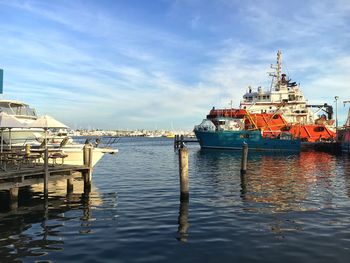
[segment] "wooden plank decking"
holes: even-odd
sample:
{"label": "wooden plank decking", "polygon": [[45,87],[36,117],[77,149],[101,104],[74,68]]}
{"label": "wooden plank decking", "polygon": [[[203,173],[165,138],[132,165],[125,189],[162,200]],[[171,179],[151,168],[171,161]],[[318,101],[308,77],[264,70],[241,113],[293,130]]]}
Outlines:
{"label": "wooden plank decking", "polygon": [[[0,190],[8,190],[15,187],[21,187],[44,182],[45,170],[43,165],[37,165],[33,167],[27,166],[21,166],[20,169],[13,169],[5,171],[0,171]],[[81,177],[81,173],[88,172],[89,170],[89,166],[69,165],[64,164],[62,165],[49,166],[49,181],[53,181],[63,179],[69,179],[77,177]]]}

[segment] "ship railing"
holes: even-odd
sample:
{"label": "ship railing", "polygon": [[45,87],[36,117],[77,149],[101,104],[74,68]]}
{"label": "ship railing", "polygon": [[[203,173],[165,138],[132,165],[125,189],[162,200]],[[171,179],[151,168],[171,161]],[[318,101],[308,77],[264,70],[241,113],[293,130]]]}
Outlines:
{"label": "ship railing", "polygon": [[73,137],[74,142],[77,142],[83,144],[91,143],[94,147],[105,148],[114,148],[120,140],[122,138],[118,136],[76,136],[78,137]]}

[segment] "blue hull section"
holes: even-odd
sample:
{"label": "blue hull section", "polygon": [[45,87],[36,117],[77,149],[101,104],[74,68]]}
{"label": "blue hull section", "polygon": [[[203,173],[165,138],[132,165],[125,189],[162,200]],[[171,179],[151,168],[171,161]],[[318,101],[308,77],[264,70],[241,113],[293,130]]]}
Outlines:
{"label": "blue hull section", "polygon": [[229,149],[241,149],[244,142],[248,144],[249,149],[261,151],[285,151],[300,152],[301,145],[300,140],[280,139],[266,138],[262,137],[260,131],[217,131],[213,132],[209,131],[195,131],[196,136],[202,148]]}
{"label": "blue hull section", "polygon": [[341,145],[342,152],[350,153],[350,143],[345,142],[344,141]]}

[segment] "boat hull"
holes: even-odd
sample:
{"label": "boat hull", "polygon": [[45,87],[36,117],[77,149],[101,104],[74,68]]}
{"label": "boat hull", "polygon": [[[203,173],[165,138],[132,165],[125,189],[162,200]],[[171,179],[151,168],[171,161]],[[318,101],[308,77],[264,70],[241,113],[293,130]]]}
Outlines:
{"label": "boat hull", "polygon": [[202,148],[227,149],[235,150],[242,149],[242,144],[247,142],[249,149],[259,151],[277,151],[300,152],[301,145],[300,140],[266,138],[262,137],[260,131],[195,131],[196,136]]}
{"label": "boat hull", "polygon": [[348,142],[342,142],[341,144],[341,148],[342,152],[349,153],[350,155],[350,143]]}
{"label": "boat hull", "polygon": [[[75,146],[77,147],[63,147],[58,149],[62,152],[62,153],[68,155],[63,159],[64,164],[75,165],[84,165],[84,154],[83,147],[79,147]],[[108,153],[111,154],[115,154],[119,151],[115,149],[103,148],[93,148],[92,155],[92,166],[94,167],[103,156]],[[52,161],[54,160],[49,160],[50,163],[54,162]],[[60,163],[60,159],[56,162]],[[43,159],[41,159],[40,162],[43,162]]]}

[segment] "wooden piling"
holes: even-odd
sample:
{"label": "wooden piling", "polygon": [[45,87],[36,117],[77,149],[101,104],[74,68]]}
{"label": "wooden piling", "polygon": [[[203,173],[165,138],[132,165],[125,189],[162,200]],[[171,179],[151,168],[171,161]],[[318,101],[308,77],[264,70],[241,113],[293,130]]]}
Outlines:
{"label": "wooden piling", "polygon": [[31,147],[30,144],[26,144],[25,147],[25,153],[28,157],[29,156],[31,151]]}
{"label": "wooden piling", "polygon": [[48,196],[48,189],[49,173],[49,158],[48,149],[46,146],[44,154],[44,198],[47,198]]}
{"label": "wooden piling", "polygon": [[180,199],[183,200],[188,200],[189,198],[189,188],[188,169],[188,149],[185,147],[179,149],[179,165],[180,185]]}
{"label": "wooden piling", "polygon": [[73,179],[67,179],[67,195],[71,194],[71,192],[72,194],[74,189],[73,184]]}
{"label": "wooden piling", "polygon": [[18,197],[19,189],[18,187],[14,187],[9,189],[9,207],[12,211],[13,210],[18,208]]}
{"label": "wooden piling", "polygon": [[83,153],[84,165],[89,169],[83,174],[84,180],[84,192],[90,192],[91,190],[92,172],[92,161],[93,149],[91,145],[89,144],[85,144],[84,146]]}
{"label": "wooden piling", "polygon": [[247,169],[247,165],[248,149],[248,145],[247,143],[243,143],[242,150],[241,168],[241,174],[245,174]]}

